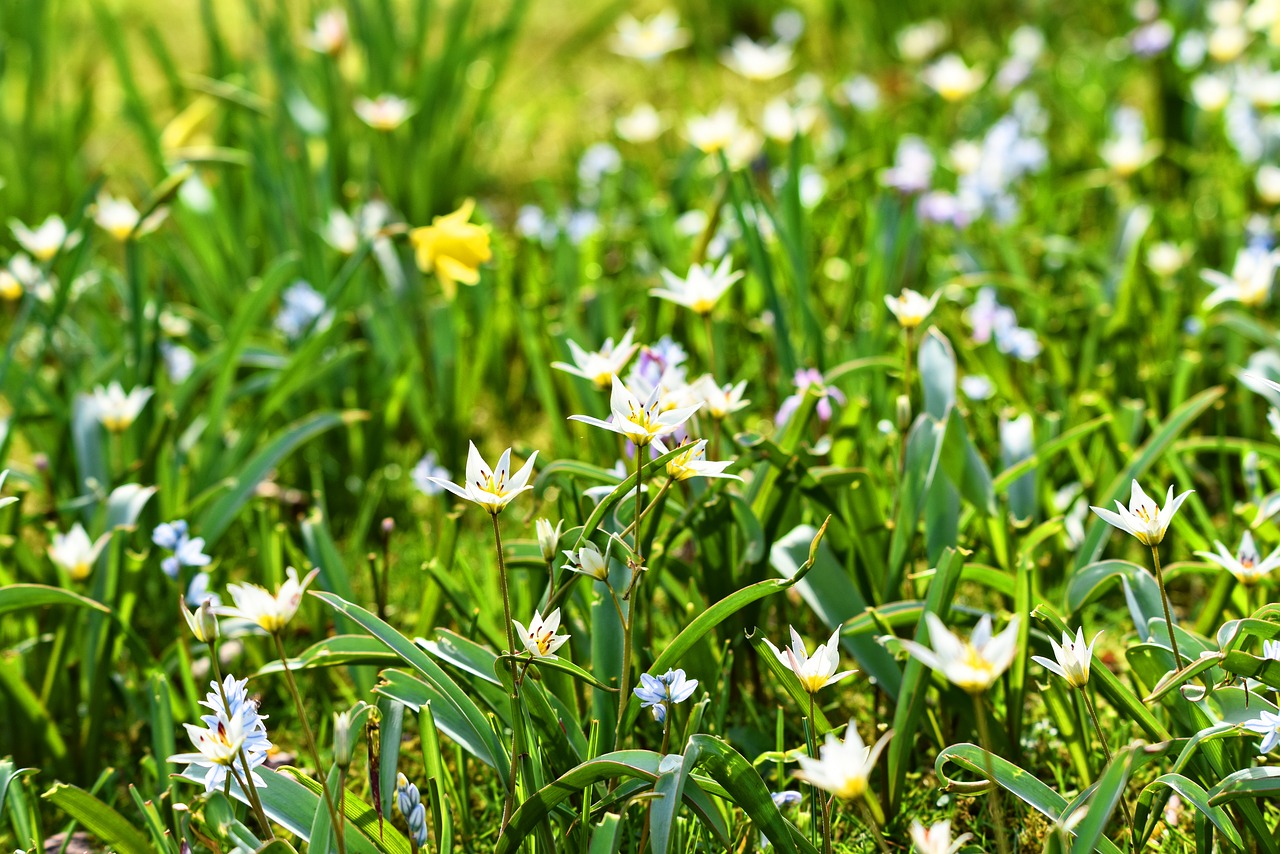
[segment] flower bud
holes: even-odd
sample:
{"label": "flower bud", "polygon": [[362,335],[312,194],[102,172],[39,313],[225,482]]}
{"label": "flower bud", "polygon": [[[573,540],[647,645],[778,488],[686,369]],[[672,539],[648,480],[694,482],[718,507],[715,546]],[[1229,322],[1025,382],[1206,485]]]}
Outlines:
{"label": "flower bud", "polygon": [[558,552],[557,548],[561,530],[562,522],[553,528],[549,520],[544,518],[537,519],[535,525],[540,550],[543,560],[548,562],[554,560]]}
{"label": "flower bud", "polygon": [[334,761],[340,768],[348,769],[352,761],[354,749],[354,738],[352,732],[352,714],[350,710],[340,713],[334,713]]}
{"label": "flower bud", "polygon": [[192,633],[199,642],[209,644],[219,637],[219,624],[213,609],[214,603],[211,597],[204,600],[194,614],[188,609],[180,594],[179,599],[180,607],[187,624]]}
{"label": "flower bud", "polygon": [[912,408],[909,396],[902,394],[897,397],[896,404],[896,417],[898,429],[904,432],[908,429],[911,423],[912,413]]}

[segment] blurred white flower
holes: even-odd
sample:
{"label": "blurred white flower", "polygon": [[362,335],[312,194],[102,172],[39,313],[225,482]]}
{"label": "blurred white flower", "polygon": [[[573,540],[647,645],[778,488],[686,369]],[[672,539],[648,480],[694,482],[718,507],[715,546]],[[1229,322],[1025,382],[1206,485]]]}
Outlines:
{"label": "blurred white flower", "polygon": [[410,101],[392,94],[384,93],[371,100],[365,97],[357,97],[353,103],[354,110],[359,118],[373,129],[384,132],[394,131],[417,111]]}
{"label": "blurred white flower", "polygon": [[850,719],[843,742],[830,732],[819,749],[819,757],[797,756],[801,768],[795,776],[846,801],[856,799],[866,794],[870,774],[878,757],[893,734],[891,730],[882,735],[873,747],[868,747],[862,740],[856,728],[854,721]]}
{"label": "blurred white flower", "polygon": [[944,56],[920,72],[921,80],[945,100],[951,102],[959,101],[980,89],[986,80],[987,74],[976,67],[970,68],[958,54],[951,53]]}
{"label": "blurred white flower", "polygon": [[429,480],[460,498],[475,503],[496,515],[520,494],[533,488],[529,483],[537,456],[536,450],[531,454],[522,468],[513,475],[510,474],[511,448],[506,449],[502,454],[496,467],[490,470],[473,442],[469,442],[465,483],[456,484],[444,478],[432,476]]}
{"label": "blurred white flower", "polygon": [[578,170],[578,178],[584,185],[593,186],[598,185],[605,175],[618,172],[622,166],[622,158],[617,148],[606,142],[599,142],[588,147],[583,153],[579,161]]}
{"label": "blurred white flower", "polygon": [[1217,112],[1223,109],[1230,99],[1232,92],[1230,82],[1221,74],[1205,73],[1199,75],[1192,80],[1191,87],[1192,99],[1199,108],[1208,112]]}
{"label": "blurred white flower", "polygon": [[792,45],[780,41],[770,45],[756,42],[742,35],[738,35],[734,39],[730,47],[722,51],[721,60],[728,68],[746,79],[759,82],[775,79],[783,74],[792,67]]}
{"label": "blurred white flower", "polygon": [[627,331],[616,345],[612,338],[607,339],[602,347],[596,351],[588,352],[571,339],[566,339],[566,344],[571,352],[572,364],[560,361],[552,362],[551,367],[589,380],[602,389],[611,386],[613,378],[618,375],[640,346],[633,342],[634,328]]}
{"label": "blurred white flower", "polygon": [[536,657],[554,658],[557,650],[570,639],[568,634],[558,635],[560,620],[560,609],[556,608],[544,619],[540,612],[536,611],[527,629],[521,622],[512,620],[517,636],[525,651]]}
{"label": "blurred white flower", "polygon": [[840,653],[838,628],[824,644],[819,644],[811,657],[807,652],[802,638],[794,628],[790,627],[792,645],[780,650],[766,638],[764,642],[784,667],[792,671],[808,693],[814,694],[822,688],[840,681],[856,673],[856,669],[838,672]]}
{"label": "blurred white flower", "polygon": [[227,590],[234,602],[234,606],[221,606],[217,612],[223,616],[239,618],[255,624],[267,632],[273,634],[282,631],[296,614],[306,589],[319,574],[319,568],[314,569],[300,580],[295,568],[287,567],[287,578],[275,594],[258,585],[247,583],[242,584],[234,583],[227,585]]}
{"label": "blurred white flower", "polygon": [[949,37],[949,29],[941,19],[931,18],[903,28],[895,37],[897,49],[902,58],[909,62],[921,62],[935,53]]}
{"label": "blurred white flower", "polygon": [[1207,283],[1213,286],[1214,290],[1204,301],[1203,305],[1207,309],[1232,301],[1248,306],[1261,306],[1269,301],[1277,267],[1280,263],[1280,251],[1269,249],[1262,241],[1252,241],[1237,253],[1230,277],[1214,270],[1201,270],[1201,277]]}
{"label": "blurred white flower", "polygon": [[709,115],[691,117],[686,123],[686,135],[692,145],[705,153],[709,154],[728,149],[744,131],[739,122],[737,110],[725,104]]}
{"label": "blurred white flower", "polygon": [[563,526],[563,519],[553,527],[549,519],[539,517],[535,522],[535,529],[541,555],[545,561],[552,561],[558,552],[558,545]]}
{"label": "blurred white flower", "polygon": [[904,193],[918,193],[929,189],[935,165],[935,159],[927,144],[919,137],[912,135],[905,135],[900,139],[896,152],[893,166],[880,172],[880,182],[885,186],[890,187]]}
{"label": "blurred white flower", "polygon": [[819,115],[818,109],[810,105],[793,106],[784,96],[770,100],[765,106],[762,115],[761,126],[766,136],[778,142],[787,143],[799,135],[806,135],[811,131]]}
{"label": "blurred white flower", "polygon": [[968,398],[975,401],[983,401],[989,399],[994,395],[995,387],[990,378],[985,375],[967,375],[961,378],[959,382],[961,389]]}
{"label": "blurred white flower", "polygon": [[130,427],[153,394],[153,389],[141,386],[133,388],[126,395],[120,382],[113,381],[107,386],[96,386],[92,393],[91,404],[95,416],[105,429],[113,433],[121,433]]}
{"label": "blurred white flower", "polygon": [[1154,244],[1149,248],[1146,257],[1147,266],[1153,274],[1163,277],[1170,277],[1177,273],[1189,261],[1187,249],[1171,242],[1163,241]]}
{"label": "blurred white flower", "polygon": [[323,296],[303,280],[298,280],[282,293],[282,305],[274,320],[275,327],[289,339],[298,339],[315,326],[317,331],[322,330],[332,322],[333,311],[326,312],[326,304]]}
{"label": "blurred white flower", "polygon": [[1239,583],[1247,587],[1252,587],[1258,583],[1280,564],[1280,547],[1262,560],[1250,531],[1245,531],[1237,552],[1233,555],[1224,544],[1217,540],[1213,543],[1218,552],[1198,551],[1194,553],[1231,573]]}
{"label": "blurred white flower", "polygon": [[661,270],[661,275],[666,284],[666,288],[655,288],[650,291],[651,295],[686,307],[701,315],[708,315],[725,292],[745,274],[741,271],[732,271],[732,257],[726,255],[717,267],[707,264],[693,264],[683,279],[665,268]]}
{"label": "blurred white flower", "polygon": [[214,609],[213,599],[207,599],[198,606],[194,613],[187,606],[186,601],[180,598],[179,602],[181,611],[189,629],[198,642],[209,643],[216,639],[219,635],[219,624]]}
{"label": "blurred white flower", "polygon": [[332,56],[340,54],[347,44],[349,37],[349,29],[346,11],[338,6],[319,13],[315,19],[313,29],[307,34],[306,43],[311,50]]}
{"label": "blurred white flower", "polygon": [[967,692],[973,694],[981,693],[990,687],[1011,664],[1017,649],[1017,638],[1020,619],[1016,614],[1002,633],[993,636],[991,615],[983,615],[969,639],[964,641],[948,630],[940,618],[932,612],[926,612],[925,617],[932,649],[911,640],[900,640],[901,645],[913,656]]}
{"label": "blurred white flower", "polygon": [[1145,545],[1156,546],[1164,539],[1169,525],[1180,506],[1194,490],[1188,490],[1175,497],[1174,487],[1170,484],[1163,509],[1143,491],[1136,478],[1131,485],[1131,497],[1127,508],[1116,500],[1116,512],[1092,505],[1092,511],[1109,524],[1132,535]]}
{"label": "blurred white flower", "polygon": [[430,496],[439,495],[445,491],[443,487],[438,485],[442,481],[447,481],[451,479],[451,473],[439,464],[438,457],[434,450],[428,450],[411,471],[411,478],[416,488],[423,493]]}
{"label": "blurred white flower", "polygon": [[844,83],[840,91],[848,103],[860,112],[870,112],[880,107],[881,99],[879,87],[867,75],[857,75]]}
{"label": "blurred white flower", "polygon": [[81,240],[80,231],[70,232],[62,218],[57,215],[50,215],[36,229],[30,229],[21,221],[11,218],[9,222],[10,228],[17,242],[38,261],[46,262],[52,259],[59,251],[74,248]]}
{"label": "blurred white flower", "polygon": [[1209,33],[1207,43],[1207,50],[1210,57],[1215,61],[1221,63],[1230,63],[1239,57],[1247,47],[1251,37],[1247,29],[1237,24],[1214,27]]}
{"label": "blurred white flower", "polygon": [[1151,161],[1159,154],[1161,147],[1158,142],[1148,141],[1146,135],[1145,124],[1140,113],[1132,108],[1120,106],[1113,114],[1113,135],[1100,146],[1100,156],[1114,172],[1122,178],[1130,176]]}
{"label": "blurred white flower", "polygon": [[110,538],[110,532],[105,533],[95,541],[91,541],[83,526],[77,522],[67,534],[55,533],[52,542],[47,551],[48,556],[53,563],[67,572],[73,580],[80,581],[88,577],[102,550]]}
{"label": "blurred white flower", "polygon": [[1082,626],[1073,639],[1069,633],[1064,632],[1061,646],[1050,638],[1054,659],[1038,656],[1032,656],[1032,660],[1064,679],[1072,688],[1083,688],[1088,682],[1093,653],[1093,647],[1102,633],[1097,633],[1091,642],[1085,643]]}
{"label": "blurred white flower", "polygon": [[140,237],[152,232],[164,221],[168,214],[168,208],[158,208],[140,222],[140,212],[126,199],[113,197],[105,193],[99,193],[93,211],[95,223],[119,242],[132,237]]}
{"label": "blurred white flower", "polygon": [[681,27],[678,14],[674,10],[665,9],[643,22],[628,14],[619,19],[617,29],[611,42],[611,49],[617,54],[649,63],[654,62],[667,54],[687,45],[690,40],[689,32]]}
{"label": "blurred white flower", "polygon": [[1255,177],[1255,185],[1260,199],[1265,203],[1271,205],[1280,204],[1280,166],[1272,164],[1264,164],[1259,167]]}
{"label": "blurred white flower", "polygon": [[616,134],[625,141],[635,144],[641,144],[653,141],[662,133],[664,126],[661,116],[651,104],[641,103],[634,108],[631,112],[617,119],[614,126]]}
{"label": "blurred white flower", "polygon": [[936,291],[932,296],[927,298],[921,294],[911,289],[904,289],[898,297],[885,296],[885,303],[898,321],[901,327],[905,329],[914,329],[921,325],[928,316],[934,309],[941,295],[941,290]]}

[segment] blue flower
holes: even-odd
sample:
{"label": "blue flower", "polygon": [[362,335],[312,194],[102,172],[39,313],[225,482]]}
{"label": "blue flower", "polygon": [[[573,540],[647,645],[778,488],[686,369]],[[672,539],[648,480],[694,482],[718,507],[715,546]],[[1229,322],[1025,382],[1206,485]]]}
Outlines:
{"label": "blue flower", "polygon": [[189,538],[189,529],[186,520],[177,520],[159,525],[153,531],[152,540],[155,545],[175,553],[162,561],[161,566],[166,575],[172,579],[177,580],[182,566],[196,567],[209,565],[211,557],[202,552],[206,541],[201,537]]}
{"label": "blue flower", "polygon": [[396,806],[404,818],[418,848],[425,848],[427,841],[427,833],[425,807],[421,801],[419,791],[415,785],[409,782],[407,778],[403,773],[398,773],[396,781]]}
{"label": "blue flower", "polygon": [[664,723],[668,706],[682,702],[690,697],[698,686],[698,680],[688,680],[683,669],[673,669],[658,678],[646,673],[641,675],[641,685],[634,689],[634,695],[642,701],[642,708],[650,708],[657,721]]}

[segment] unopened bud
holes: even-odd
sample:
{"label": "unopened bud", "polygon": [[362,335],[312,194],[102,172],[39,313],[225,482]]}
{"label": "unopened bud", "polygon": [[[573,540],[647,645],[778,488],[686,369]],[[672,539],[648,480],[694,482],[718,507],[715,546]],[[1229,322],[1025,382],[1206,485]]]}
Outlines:
{"label": "unopened bud", "polygon": [[896,404],[896,417],[897,425],[899,430],[905,432],[910,425],[912,417],[912,408],[910,399],[907,395],[903,394],[897,397]]}
{"label": "unopened bud", "polygon": [[188,609],[184,600],[179,596],[181,610],[191,632],[199,642],[209,644],[219,637],[219,624],[214,610],[213,601],[211,597],[204,600],[194,613]]}
{"label": "unopened bud", "polygon": [[340,713],[334,713],[334,759],[339,768],[348,769],[353,759],[354,741],[352,730],[352,714],[350,710]]}
{"label": "unopened bud", "polygon": [[548,519],[540,518],[535,523],[536,532],[541,554],[544,561],[553,561],[558,553],[558,544],[563,522],[553,527]]}
{"label": "unopened bud", "polygon": [[384,538],[390,536],[396,528],[394,519],[390,517],[385,517],[381,523],[381,532]]}

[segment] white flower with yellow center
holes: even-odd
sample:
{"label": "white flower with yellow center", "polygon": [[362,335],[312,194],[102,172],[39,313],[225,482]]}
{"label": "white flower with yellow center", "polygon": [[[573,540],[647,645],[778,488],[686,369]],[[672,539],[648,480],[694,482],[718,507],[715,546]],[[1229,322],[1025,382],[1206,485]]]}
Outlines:
{"label": "white flower with yellow center", "polygon": [[252,584],[228,584],[227,589],[234,602],[234,606],[223,606],[216,611],[223,616],[240,618],[257,625],[268,633],[274,634],[283,630],[296,614],[305,591],[319,573],[319,569],[314,569],[304,578],[299,580],[296,568],[288,567],[286,580],[275,594],[260,586]]}
{"label": "white flower with yellow center", "polygon": [[1116,512],[1092,505],[1090,509],[1109,524],[1132,535],[1145,545],[1155,546],[1162,542],[1173,517],[1183,502],[1195,490],[1188,490],[1175,497],[1173,485],[1169,487],[1163,509],[1143,491],[1136,479],[1132,481],[1130,502],[1127,508],[1116,500]]}
{"label": "white flower with yellow center", "polygon": [[122,242],[132,237],[140,237],[152,232],[164,221],[168,214],[167,208],[159,208],[140,221],[140,213],[128,199],[114,197],[105,193],[100,193],[97,198],[93,213],[95,223],[115,239]]}
{"label": "white flower with yellow center", "polygon": [[610,404],[612,414],[610,422],[584,415],[571,415],[569,419],[601,428],[625,436],[638,447],[648,446],[653,440],[673,432],[697,411],[698,405],[664,410],[660,394],[660,388],[654,387],[645,401],[641,402],[615,374],[612,380],[612,388]]}
{"label": "white flower with yellow center", "polygon": [[972,837],[971,833],[962,834],[953,841],[951,837],[951,823],[948,819],[936,823],[927,829],[918,821],[913,821],[910,827],[909,832],[917,854],[955,854]]}
{"label": "white flower with yellow center", "polygon": [[1011,664],[1017,649],[1018,616],[1014,617],[1002,633],[992,636],[992,619],[988,614],[982,617],[968,640],[962,640],[950,631],[936,614],[929,612],[925,617],[932,649],[914,641],[901,639],[900,644],[914,657],[968,693],[977,694],[987,690]]}
{"label": "white flower with yellow center", "polygon": [[562,568],[588,576],[599,581],[607,582],[608,576],[608,554],[602,554],[594,543],[588,541],[576,550],[566,550],[562,553],[566,556],[567,561]]}
{"label": "white flower with yellow center", "polygon": [[1264,305],[1269,301],[1278,266],[1280,262],[1280,252],[1256,243],[1245,246],[1238,252],[1229,277],[1215,270],[1201,270],[1201,278],[1215,289],[1203,302],[1205,309],[1214,308],[1226,302],[1236,302],[1253,307]]}
{"label": "white flower with yellow center", "polygon": [[801,755],[797,757],[801,767],[795,776],[846,801],[862,797],[867,792],[869,776],[877,759],[893,733],[888,730],[871,748],[865,744],[858,733],[854,721],[850,720],[844,740],[838,739],[834,733],[828,733],[817,758]]}
{"label": "white flower with yellow center", "polygon": [[107,387],[97,386],[92,393],[91,404],[95,415],[105,429],[113,433],[121,433],[130,427],[153,394],[153,389],[146,387],[135,387],[126,394],[120,382],[112,382]]}
{"label": "white flower with yellow center", "polygon": [[709,314],[726,291],[745,274],[741,271],[732,271],[732,258],[727,254],[716,268],[709,264],[693,264],[684,279],[665,268],[660,272],[667,287],[650,290],[651,295],[686,307],[701,315]]}
{"label": "white flower with yellow center", "polygon": [[[683,481],[698,477],[734,479],[741,480],[739,475],[725,473],[725,469],[732,465],[734,461],[709,461],[704,458],[707,440],[702,439],[695,442],[681,446],[683,450],[666,463],[666,471],[668,476],[677,481]],[[654,440],[653,444],[659,454],[665,454],[670,450],[659,440]]]}
{"label": "white flower with yellow center", "polygon": [[710,374],[704,374],[693,383],[693,388],[700,398],[706,411],[712,418],[721,419],[750,405],[750,400],[742,399],[748,382],[744,380],[736,384],[718,385]]}
{"label": "white flower with yellow center", "polygon": [[958,101],[972,94],[982,87],[986,80],[986,73],[976,67],[970,68],[959,55],[953,53],[945,55],[921,71],[921,80],[945,100],[951,102]]}
{"label": "white flower with yellow center", "polygon": [[529,483],[538,451],[533,452],[522,468],[513,475],[510,474],[511,448],[505,449],[496,467],[490,470],[473,443],[469,441],[469,447],[465,483],[455,484],[443,478],[431,477],[427,480],[466,500],[478,504],[495,515],[520,494],[533,488]]}
{"label": "white flower with yellow center", "polygon": [[1147,266],[1153,274],[1163,277],[1170,277],[1177,273],[1188,261],[1189,253],[1186,248],[1171,242],[1164,241],[1153,244],[1148,251],[1146,257]]}
{"label": "white flower with yellow center", "polygon": [[1206,559],[1229,572],[1243,585],[1251,587],[1259,582],[1280,564],[1280,548],[1275,549],[1267,558],[1262,559],[1257,549],[1251,533],[1246,530],[1236,554],[1232,555],[1225,545],[1219,541],[1213,541],[1218,553],[1197,550],[1197,555]]}
{"label": "white flower with yellow center", "polygon": [[704,153],[709,154],[727,150],[747,133],[740,123],[737,111],[732,107],[725,104],[709,115],[691,117],[686,123],[686,134],[690,143]]}
{"label": "white flower with yellow center", "polygon": [[664,128],[663,119],[656,109],[648,103],[638,104],[629,114],[619,117],[615,122],[614,129],[618,136],[625,141],[635,144],[651,142],[661,134]]}
{"label": "white flower with yellow center", "polygon": [[373,129],[384,132],[394,131],[413,115],[416,110],[410,101],[395,95],[384,93],[373,99],[362,97],[356,98],[353,104],[353,108],[360,119]]}
{"label": "white flower with yellow center", "polygon": [[95,541],[91,541],[83,526],[77,522],[67,534],[55,533],[47,552],[50,559],[53,563],[66,571],[73,580],[81,581],[88,577],[110,536],[110,532],[104,534]]}
{"label": "white flower with yellow center", "polygon": [[904,289],[898,297],[885,296],[885,303],[898,321],[901,327],[905,329],[914,329],[921,325],[936,306],[942,291],[935,292],[932,297],[926,297],[911,289]]}
{"label": "white flower with yellow center", "polygon": [[833,632],[827,643],[818,645],[812,655],[807,654],[803,640],[797,631],[792,626],[790,630],[792,645],[780,650],[767,639],[764,641],[783,666],[792,671],[808,693],[814,694],[822,688],[835,683],[858,672],[853,669],[836,673],[839,666],[839,630]]}
{"label": "white flower with yellow center", "polygon": [[544,619],[537,610],[527,629],[520,621],[512,620],[518,638],[524,649],[535,657],[555,657],[556,650],[570,639],[568,634],[557,635],[560,622],[560,610],[558,607]]}
{"label": "white flower with yellow center", "polygon": [[57,215],[49,215],[42,224],[35,229],[31,229],[17,219],[11,219],[9,223],[12,233],[20,245],[40,262],[48,262],[61,250],[68,250],[79,244],[81,237],[80,231],[70,232],[62,218]]}
{"label": "white flower with yellow center", "polygon": [[598,351],[588,352],[571,339],[566,341],[573,363],[553,362],[551,367],[589,380],[602,389],[610,386],[614,377],[618,375],[640,346],[633,342],[634,329],[629,329],[623,337],[615,344],[612,338],[606,340],[604,344]]}
{"label": "white flower with yellow center", "polygon": [[308,34],[306,41],[307,46],[314,51],[332,56],[338,55],[345,47],[349,38],[348,18],[343,8],[333,8],[322,12],[316,17],[313,30]]}
{"label": "white flower with yellow center", "polygon": [[617,29],[611,42],[611,48],[614,53],[648,63],[652,63],[669,53],[684,47],[691,40],[688,31],[681,27],[678,14],[674,10],[666,9],[654,15],[644,22],[631,15],[625,15],[618,20]]}
{"label": "white flower with yellow center", "polygon": [[1093,647],[1102,633],[1100,631],[1089,643],[1085,643],[1082,626],[1073,639],[1069,633],[1064,632],[1061,645],[1049,639],[1055,659],[1032,655],[1032,660],[1064,679],[1072,688],[1082,688],[1088,683],[1093,653]]}
{"label": "white flower with yellow center", "polygon": [[792,67],[792,46],[784,42],[779,42],[769,45],[758,43],[743,35],[736,36],[730,47],[721,52],[721,60],[726,67],[748,80],[760,82],[776,79]]}

